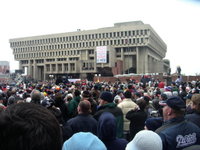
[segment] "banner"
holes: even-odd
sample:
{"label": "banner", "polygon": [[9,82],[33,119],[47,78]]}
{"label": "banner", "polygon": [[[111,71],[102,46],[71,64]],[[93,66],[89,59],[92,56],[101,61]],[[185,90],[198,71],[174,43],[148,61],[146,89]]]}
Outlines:
{"label": "banner", "polygon": [[97,56],[96,54],[97,58],[97,63],[107,63],[107,46],[98,46],[100,47],[96,47],[96,48]]}

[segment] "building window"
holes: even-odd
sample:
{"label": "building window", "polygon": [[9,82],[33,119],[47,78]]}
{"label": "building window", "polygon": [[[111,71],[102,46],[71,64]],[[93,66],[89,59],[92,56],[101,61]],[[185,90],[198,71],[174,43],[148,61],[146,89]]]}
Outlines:
{"label": "building window", "polygon": [[122,31],[121,33],[121,37],[123,37],[124,36]]}

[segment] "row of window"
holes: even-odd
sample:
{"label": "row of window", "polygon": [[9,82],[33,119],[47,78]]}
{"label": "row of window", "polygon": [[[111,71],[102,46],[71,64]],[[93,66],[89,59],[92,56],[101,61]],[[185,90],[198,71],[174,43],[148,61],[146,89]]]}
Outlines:
{"label": "row of window", "polygon": [[77,48],[81,48],[94,47],[98,46],[119,45],[123,45],[142,44],[146,44],[148,42],[148,38],[139,38],[135,39],[136,38],[132,39],[127,39],[115,40],[101,41],[85,42],[76,43],[62,44],[53,45],[39,46],[31,47],[15,48],[13,49],[14,53],[21,52],[34,51],[47,50],[51,50],[66,49]]}
{"label": "row of window", "polygon": [[149,31],[150,30],[144,29],[146,30],[139,30],[127,31],[115,32],[92,34],[81,35],[71,36],[61,37],[53,38],[43,39],[35,40],[31,40],[15,42],[11,42],[11,47],[22,46],[38,45],[43,44],[59,43],[66,42],[78,41],[85,40],[93,40],[106,38],[125,37],[141,35],[147,35]]}
{"label": "row of window", "polygon": [[56,69],[56,65],[57,64],[47,64],[46,67],[46,72],[52,72],[50,71],[55,72],[57,68],[58,73],[59,72],[63,70],[64,71],[70,71],[68,70],[73,71],[75,71],[75,63],[67,63],[63,65],[65,66],[63,67],[62,68],[62,64],[58,64],[57,67]]}
{"label": "row of window", "polygon": [[[57,52],[49,52],[37,53],[33,53],[19,54],[15,54],[15,58],[17,59],[26,58],[31,58],[46,57],[62,56],[66,55],[64,56],[68,55],[76,55],[75,53],[76,51],[61,51]],[[71,58],[68,60],[79,60],[76,58]],[[65,61],[61,59],[60,59],[57,61]],[[70,54],[69,52],[70,52],[72,53]]]}
{"label": "row of window", "polygon": [[[28,58],[45,57],[49,57],[60,56],[64,56],[79,55],[81,50],[76,50],[72,51],[66,51],[50,52],[34,53],[19,54],[15,54],[15,58],[17,59],[24,58]],[[136,52],[136,47],[126,47],[122,48],[116,48],[116,52],[117,54],[115,55],[120,55],[121,57],[121,54],[118,54],[123,50],[124,53],[129,52]],[[57,60],[53,59],[46,59],[46,62],[63,61],[67,61],[67,58],[58,58]],[[73,57],[69,58],[70,61],[74,61],[79,60],[79,57]],[[88,50],[88,54],[94,54],[94,50]],[[93,60],[94,58],[95,57],[90,57],[90,60]],[[42,62],[35,62],[38,63],[44,63]],[[28,62],[27,63],[28,65]]]}

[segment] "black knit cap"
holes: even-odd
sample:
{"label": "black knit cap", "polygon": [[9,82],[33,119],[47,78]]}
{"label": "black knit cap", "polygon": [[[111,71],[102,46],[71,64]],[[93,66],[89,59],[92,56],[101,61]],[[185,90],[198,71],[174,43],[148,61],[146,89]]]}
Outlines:
{"label": "black knit cap", "polygon": [[110,103],[113,102],[113,97],[111,93],[107,91],[106,91],[102,92],[102,94],[100,95],[100,99],[101,99]]}

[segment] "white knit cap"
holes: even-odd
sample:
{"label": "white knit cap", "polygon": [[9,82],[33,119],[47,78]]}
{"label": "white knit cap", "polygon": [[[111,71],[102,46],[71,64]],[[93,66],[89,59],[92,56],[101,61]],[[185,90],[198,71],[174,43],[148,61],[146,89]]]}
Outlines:
{"label": "white knit cap", "polygon": [[162,150],[162,141],[159,135],[156,133],[152,131],[148,130],[143,130],[139,132],[135,135],[135,136],[133,140],[128,143],[126,147],[126,150]]}

